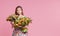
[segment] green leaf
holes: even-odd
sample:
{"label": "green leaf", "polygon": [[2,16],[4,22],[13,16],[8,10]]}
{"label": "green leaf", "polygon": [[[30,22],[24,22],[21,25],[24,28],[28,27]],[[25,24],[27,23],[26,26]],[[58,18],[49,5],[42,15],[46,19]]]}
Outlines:
{"label": "green leaf", "polygon": [[22,22],[22,26],[25,26],[26,24],[26,22]]}

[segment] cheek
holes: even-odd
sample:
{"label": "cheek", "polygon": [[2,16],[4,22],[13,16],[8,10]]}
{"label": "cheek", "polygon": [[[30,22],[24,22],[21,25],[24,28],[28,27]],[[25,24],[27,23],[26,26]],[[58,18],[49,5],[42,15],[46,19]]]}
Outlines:
{"label": "cheek", "polygon": [[23,12],[21,10],[17,10],[17,14],[18,12],[19,14]]}

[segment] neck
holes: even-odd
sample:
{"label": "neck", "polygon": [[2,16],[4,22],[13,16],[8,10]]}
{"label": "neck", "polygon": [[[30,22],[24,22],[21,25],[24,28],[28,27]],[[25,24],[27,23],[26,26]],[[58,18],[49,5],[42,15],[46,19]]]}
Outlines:
{"label": "neck", "polygon": [[24,15],[19,15],[19,17],[23,16]]}

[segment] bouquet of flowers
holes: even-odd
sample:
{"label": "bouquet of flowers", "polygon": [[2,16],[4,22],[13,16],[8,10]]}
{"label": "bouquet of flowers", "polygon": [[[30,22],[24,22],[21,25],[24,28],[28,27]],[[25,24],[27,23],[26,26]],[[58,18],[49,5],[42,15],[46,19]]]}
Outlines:
{"label": "bouquet of flowers", "polygon": [[9,18],[8,16],[6,20],[9,21],[16,21],[14,20],[18,18],[18,15],[12,14],[14,15],[10,15]]}
{"label": "bouquet of flowers", "polygon": [[27,27],[24,26],[30,25],[29,24],[32,20],[28,17],[26,17],[26,16],[18,19],[18,16],[16,15],[12,16],[9,16],[7,19],[7,21],[13,21],[14,23],[14,28],[18,28],[21,27],[21,31],[23,32],[27,32],[28,28],[27,30]]}

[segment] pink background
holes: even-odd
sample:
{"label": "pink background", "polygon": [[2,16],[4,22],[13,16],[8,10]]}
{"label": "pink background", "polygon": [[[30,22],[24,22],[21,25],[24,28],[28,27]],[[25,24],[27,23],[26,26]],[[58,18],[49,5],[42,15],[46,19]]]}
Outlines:
{"label": "pink background", "polygon": [[23,7],[24,11],[24,15],[30,17],[32,19],[32,23],[30,24],[28,28],[29,28],[28,32],[29,34],[27,35],[32,36],[60,36],[60,0],[0,0],[0,36],[12,36],[12,34],[13,28],[11,28],[11,24],[10,23],[6,21],[6,19],[9,15],[14,13],[15,9],[16,6],[21,5]]}

